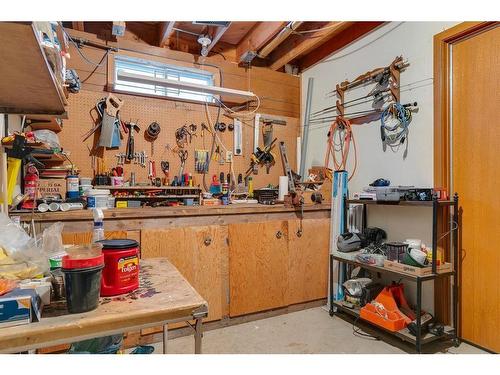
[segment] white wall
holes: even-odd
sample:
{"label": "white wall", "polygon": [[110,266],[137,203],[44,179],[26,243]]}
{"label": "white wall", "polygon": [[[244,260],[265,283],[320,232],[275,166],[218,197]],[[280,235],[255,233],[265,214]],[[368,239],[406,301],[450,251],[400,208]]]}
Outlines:
{"label": "white wall", "polygon": [[[403,159],[404,146],[394,153],[388,148],[384,153],[381,142],[379,120],[368,124],[354,126],[353,132],[358,150],[358,162],[357,171],[349,185],[350,192],[359,191],[377,178],[388,178],[392,185],[413,185],[421,187],[433,187],[433,36],[438,33],[456,24],[452,22],[391,22],[358,41],[329,57],[302,74],[302,113],[304,113],[308,78],[314,78],[314,86],[311,113],[335,104],[335,98],[325,96],[334,89],[336,84],[346,80],[351,80],[368,71],[390,64],[396,56],[402,55],[410,64],[401,75],[401,103],[418,102],[418,112],[414,114],[409,130],[409,146],[407,158]],[[368,225],[381,227],[387,231],[389,240],[403,240],[407,238],[420,238],[429,245],[431,241],[431,210],[426,208],[388,207],[370,207],[368,217]],[[311,125],[307,150],[306,169],[313,165],[323,165],[326,147],[326,136],[330,123]],[[346,92],[345,101],[362,96],[372,89],[373,84]],[[346,113],[350,111],[370,109],[370,103],[346,109]],[[424,297],[424,306],[432,308],[432,299]]]}

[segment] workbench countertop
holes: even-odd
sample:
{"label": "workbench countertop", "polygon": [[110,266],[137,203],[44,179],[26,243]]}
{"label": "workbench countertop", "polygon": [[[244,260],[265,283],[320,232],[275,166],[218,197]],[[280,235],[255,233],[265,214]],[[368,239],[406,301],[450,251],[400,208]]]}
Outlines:
{"label": "workbench countertop", "polygon": [[[217,206],[190,206],[160,207],[154,208],[150,207],[136,208],[118,208],[103,210],[105,219],[128,219],[182,217],[229,215],[262,214],[273,213],[300,212],[300,209],[286,207],[282,204],[271,205],[251,204],[235,204],[237,205]],[[76,211],[58,212],[47,212],[43,213],[35,212],[33,218],[36,222],[51,221],[71,221],[92,220],[92,210],[74,210]],[[303,212],[309,212],[330,210],[330,204],[312,204],[308,205],[304,205]],[[10,216],[20,216],[22,221],[28,221],[32,219],[31,212],[22,212],[12,212]]]}

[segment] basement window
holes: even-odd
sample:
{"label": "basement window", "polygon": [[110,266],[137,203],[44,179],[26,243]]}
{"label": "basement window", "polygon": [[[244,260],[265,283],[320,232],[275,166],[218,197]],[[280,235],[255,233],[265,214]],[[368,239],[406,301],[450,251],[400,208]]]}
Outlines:
{"label": "basement window", "polygon": [[212,94],[183,89],[159,86],[152,84],[133,82],[118,79],[117,74],[119,70],[124,72],[144,75],[150,77],[157,78],[161,78],[206,86],[214,86],[214,74],[204,70],[160,63],[159,62],[123,56],[116,56],[114,60],[114,89],[118,91],[167,97],[191,100],[211,103],[215,100]]}

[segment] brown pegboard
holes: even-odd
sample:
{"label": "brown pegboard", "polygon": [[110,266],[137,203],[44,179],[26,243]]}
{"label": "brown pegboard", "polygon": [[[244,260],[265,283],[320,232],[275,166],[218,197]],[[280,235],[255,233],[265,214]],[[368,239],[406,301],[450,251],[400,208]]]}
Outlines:
{"label": "brown pegboard", "polygon": [[[194,173],[194,149],[210,149],[211,135],[205,131],[205,147],[203,147],[203,140],[200,135],[202,122],[208,123],[204,104],[191,103],[164,99],[159,99],[120,94],[115,94],[125,101],[120,113],[122,120],[138,121],[141,131],[135,134],[135,151],[145,150],[149,157],[151,153],[151,143],[144,138],[144,131],[151,122],[156,121],[161,125],[161,133],[155,142],[153,159],[156,163],[157,176],[163,177],[160,166],[160,160],[169,161],[171,181],[180,168],[180,158],[172,152],[164,149],[168,143],[172,149],[176,146],[175,130],[184,125],[193,123],[198,126],[198,134],[186,148],[189,152],[185,171],[193,174],[195,185],[202,184],[203,175]],[[71,160],[81,171],[81,176],[92,177],[91,158],[87,146],[91,148],[97,142],[98,132],[83,143],[82,137],[93,125],[91,114],[98,100],[107,94],[83,90],[79,93],[69,97],[69,119],[65,120],[63,131],[58,134],[63,148],[70,153]],[[280,117],[286,120],[286,126],[273,125],[274,138],[285,142],[292,169],[296,169],[296,138],[299,133],[299,119],[289,117]],[[240,172],[244,175],[250,164],[250,158],[253,148],[253,120],[249,119],[243,122],[243,156],[234,156],[234,170],[236,177]],[[273,150],[277,162],[271,169],[267,175],[264,167],[260,169],[258,175],[253,175],[255,189],[269,184],[278,185],[278,176],[284,174],[277,142]],[[136,182],[147,182],[147,168],[127,162],[124,166],[125,179],[129,178],[131,172],[136,172]],[[101,153],[108,170],[115,166],[117,161],[115,154],[126,151],[126,136],[119,149],[109,149]],[[221,166],[213,160],[205,180],[209,186],[213,174],[219,175],[222,171],[227,174],[229,170],[229,163]],[[233,150],[233,133],[227,130],[223,133],[218,133],[227,150]],[[209,106],[209,111],[213,124],[217,114],[217,107]],[[221,115],[221,120],[227,124],[233,121],[229,118]],[[259,140],[262,148],[262,132]]]}

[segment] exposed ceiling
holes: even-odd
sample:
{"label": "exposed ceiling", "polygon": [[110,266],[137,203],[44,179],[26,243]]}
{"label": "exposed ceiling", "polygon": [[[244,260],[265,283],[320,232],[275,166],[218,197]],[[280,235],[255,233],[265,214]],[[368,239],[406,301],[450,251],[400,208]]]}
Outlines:
{"label": "exposed ceiling", "polygon": [[[323,21],[311,22],[287,21],[259,22],[247,21],[227,22],[179,21],[149,22],[135,22],[127,21],[125,34],[122,38],[147,44],[196,54],[221,55],[224,59],[243,64],[266,66],[274,70],[301,70],[313,65],[323,58],[358,39],[383,24],[383,22],[355,22]],[[64,22],[66,27],[95,34],[100,38],[106,40],[117,40],[112,34],[112,22],[95,22]],[[207,35],[209,43],[202,52],[202,47],[198,41],[199,35]]]}

